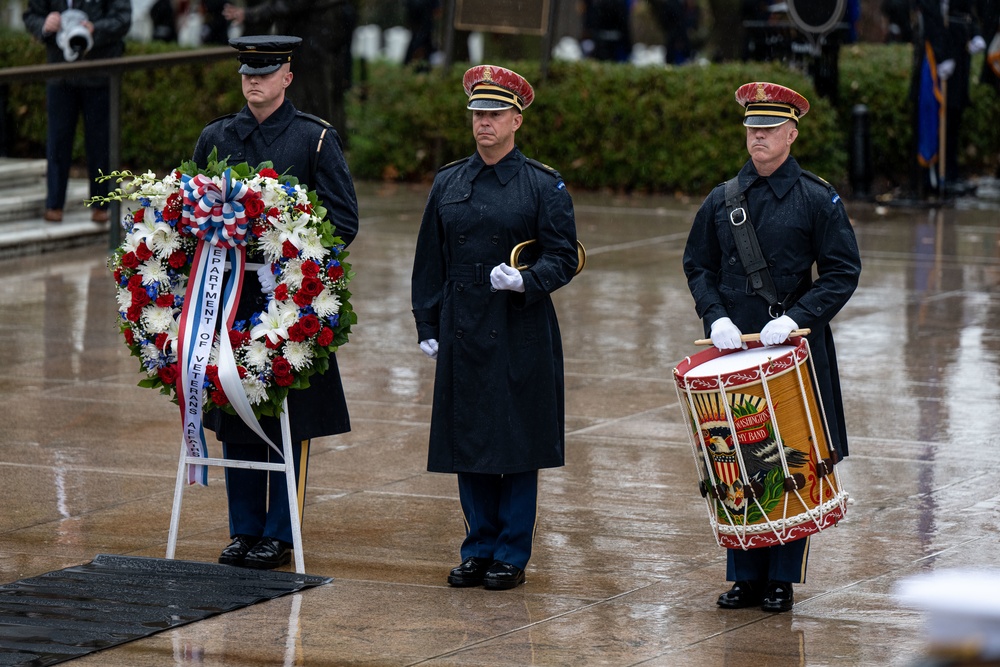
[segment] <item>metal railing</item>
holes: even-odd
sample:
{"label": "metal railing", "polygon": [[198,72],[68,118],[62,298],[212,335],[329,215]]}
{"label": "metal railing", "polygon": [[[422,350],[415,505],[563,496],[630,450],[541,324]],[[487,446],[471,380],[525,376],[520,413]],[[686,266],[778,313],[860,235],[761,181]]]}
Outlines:
{"label": "metal railing", "polygon": [[[0,85],[16,82],[41,83],[48,79],[81,76],[107,76],[110,84],[110,100],[109,168],[113,171],[120,168],[121,133],[121,77],[125,71],[151,69],[191,64],[203,64],[231,58],[235,60],[236,52],[229,46],[175,51],[173,52],[81,61],[70,63],[55,63],[5,68],[0,68]],[[111,202],[109,213],[113,222],[110,226],[109,247],[113,250],[121,242],[121,228],[115,221],[119,220],[120,208],[118,202]]]}

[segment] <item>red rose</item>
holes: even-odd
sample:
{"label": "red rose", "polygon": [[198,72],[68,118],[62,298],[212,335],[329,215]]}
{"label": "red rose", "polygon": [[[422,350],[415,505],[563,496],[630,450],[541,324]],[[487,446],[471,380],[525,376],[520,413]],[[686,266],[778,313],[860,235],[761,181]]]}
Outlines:
{"label": "red rose", "polygon": [[139,223],[143,221],[144,217],[144,213],[145,209],[144,208],[140,208],[133,213],[133,218],[134,222]]}
{"label": "red rose", "polygon": [[266,348],[271,349],[276,349],[280,347],[284,341],[280,336],[276,342],[272,342],[269,337],[265,336],[263,339]]}
{"label": "red rose", "polygon": [[289,386],[294,383],[295,379],[293,376],[287,376],[283,377],[275,377],[275,383],[280,386],[285,387]]}
{"label": "red rose", "polygon": [[116,284],[120,284],[121,280],[121,270],[120,268],[116,268],[113,273],[114,280]]}
{"label": "red rose", "polygon": [[167,340],[168,336],[166,333],[161,332],[155,336],[154,343],[158,349],[163,350]]}
{"label": "red rose", "polygon": [[307,337],[300,322],[297,322],[288,328],[289,340],[296,342],[301,342],[305,341]]}
{"label": "red rose", "polygon": [[344,274],[343,268],[339,264],[331,266],[327,270],[327,275],[333,280],[338,280],[342,278]]}
{"label": "red rose", "polygon": [[218,373],[218,366],[210,364],[206,366],[205,376],[211,383],[217,387],[221,386],[220,385]]}
{"label": "red rose", "polygon": [[241,379],[245,378],[248,372],[246,368],[242,366],[237,366],[237,369],[240,380]]}
{"label": "red rose", "polygon": [[234,349],[240,347],[243,343],[243,332],[234,329],[230,329],[228,332],[230,343]]}
{"label": "red rose", "polygon": [[270,168],[264,168],[258,172],[258,175],[263,178],[267,178],[278,179],[279,175],[274,169]]}
{"label": "red rose", "polygon": [[158,369],[158,377],[164,384],[172,386],[176,383],[178,375],[177,364],[170,364],[172,365],[165,366]]}
{"label": "red rose", "polygon": [[286,258],[293,259],[297,257],[300,251],[289,241],[285,240],[282,246],[282,255]]}
{"label": "red rose", "polygon": [[122,332],[126,343],[131,348],[134,344],[134,334],[131,328],[124,328]]}
{"label": "red rose", "polygon": [[267,212],[267,216],[270,218],[277,218],[280,216],[280,212],[277,207],[271,207]]}
{"label": "red rose", "polygon": [[181,250],[176,250],[169,256],[168,261],[169,266],[175,269],[182,268],[187,262],[187,256],[185,252]]}
{"label": "red rose", "polygon": [[322,281],[315,277],[307,277],[309,276],[303,278],[299,292],[305,292],[305,294],[311,297],[318,296],[324,287]]}
{"label": "red rose", "polygon": [[316,277],[319,272],[319,265],[315,262],[310,260],[302,263],[301,268],[301,272],[304,276],[311,277]]}
{"label": "red rose", "polygon": [[158,296],[155,302],[157,306],[165,308],[169,307],[172,308],[174,304],[174,295],[170,294],[162,294]]}
{"label": "red rose", "polygon": [[313,297],[308,294],[303,290],[299,290],[293,297],[293,302],[301,308],[304,308],[312,303]]}
{"label": "red rose", "polygon": [[332,344],[334,339],[334,335],[333,330],[327,327],[323,327],[319,334],[317,338],[317,344],[322,347],[327,347]]}
{"label": "red rose", "polygon": [[142,312],[142,306],[138,306],[133,304],[127,309],[126,314],[126,319],[131,322],[137,322],[140,320]]}
{"label": "red rose", "polygon": [[221,389],[209,390],[209,396],[212,401],[218,406],[224,406],[229,404],[229,400],[224,392]]}
{"label": "red rose", "polygon": [[250,218],[256,218],[264,212],[264,204],[259,195],[257,197],[244,199],[244,205],[246,213]]}
{"label": "red rose", "polygon": [[135,254],[138,260],[143,262],[149,260],[153,255],[152,251],[145,243],[141,243],[136,249]]}
{"label": "red rose", "polygon": [[292,369],[290,362],[282,356],[276,356],[272,362],[272,372],[276,378],[287,377],[291,375]]}
{"label": "red rose", "polygon": [[313,209],[311,204],[307,203],[308,204],[296,204],[294,209],[303,213],[312,214]]}
{"label": "red rose", "polygon": [[277,285],[273,293],[274,298],[280,301],[286,300],[288,297],[288,288],[286,284],[282,283],[282,284]]}
{"label": "red rose", "polygon": [[142,284],[142,277],[137,274],[130,277],[128,282],[127,287],[130,291],[141,290],[145,289]]}
{"label": "red rose", "polygon": [[141,308],[147,305],[151,302],[150,296],[143,290],[134,290],[132,293],[132,306]]}
{"label": "red rose", "polygon": [[308,338],[317,334],[321,327],[318,317],[315,315],[311,314],[305,316],[297,323]]}
{"label": "red rose", "polygon": [[131,251],[124,254],[122,258],[121,262],[123,266],[130,269],[136,269],[139,265],[139,261],[134,252]]}

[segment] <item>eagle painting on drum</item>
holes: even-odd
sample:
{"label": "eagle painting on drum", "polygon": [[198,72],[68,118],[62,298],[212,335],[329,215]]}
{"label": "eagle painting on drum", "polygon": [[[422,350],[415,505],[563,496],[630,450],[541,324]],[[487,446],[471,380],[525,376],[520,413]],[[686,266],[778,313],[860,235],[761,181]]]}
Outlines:
{"label": "eagle painting on drum", "polygon": [[723,353],[713,348],[683,360],[674,370],[679,400],[691,424],[692,443],[700,477],[700,489],[709,506],[710,518],[720,545],[732,548],[766,547],[798,539],[836,524],[845,512],[847,495],[841,489],[827,437],[825,418],[812,382],[807,343],[801,338],[797,344],[768,347],[752,342],[745,351]]}

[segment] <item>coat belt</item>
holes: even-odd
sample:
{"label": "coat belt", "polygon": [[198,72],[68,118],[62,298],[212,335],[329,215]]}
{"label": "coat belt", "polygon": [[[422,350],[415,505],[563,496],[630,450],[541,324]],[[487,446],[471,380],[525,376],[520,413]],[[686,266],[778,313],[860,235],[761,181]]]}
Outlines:
{"label": "coat belt", "polygon": [[475,285],[487,284],[488,280],[490,268],[480,262],[475,264],[470,264],[450,265],[448,272],[448,279],[451,281],[470,281]]}

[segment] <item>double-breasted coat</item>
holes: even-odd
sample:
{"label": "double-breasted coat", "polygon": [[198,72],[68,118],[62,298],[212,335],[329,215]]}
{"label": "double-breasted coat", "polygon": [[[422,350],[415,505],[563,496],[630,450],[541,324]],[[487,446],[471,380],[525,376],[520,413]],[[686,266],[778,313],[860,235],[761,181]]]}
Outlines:
{"label": "double-breasted coat", "polygon": [[[216,119],[204,128],[194,150],[193,160],[201,167],[205,167],[213,147],[218,148],[218,159],[227,158],[230,165],[246,162],[254,167],[268,160],[279,174],[288,173],[316,192],[339,236],[348,244],[355,238],[359,226],[357,202],[353,183],[335,130],[327,123],[315,117],[297,111],[290,101],[286,101],[260,125],[246,106],[239,113]],[[311,376],[309,388],[289,392],[288,403],[292,442],[296,442],[316,437],[350,431],[349,415],[335,355],[331,355],[329,367],[325,374]],[[206,417],[206,425],[215,430],[219,439],[224,442],[261,443],[260,438],[236,416],[215,411]],[[257,277],[248,271],[237,309],[236,319],[246,319],[252,312],[266,309],[266,297],[261,293]],[[278,419],[266,417],[260,422],[269,438],[276,443],[281,441]]]}
{"label": "double-breasted coat", "polygon": [[[412,276],[412,304],[419,340],[436,339],[439,343],[435,379],[428,462],[429,471],[507,474],[560,466],[564,463],[564,385],[562,344],[551,293],[571,281],[578,263],[574,213],[571,199],[558,172],[527,159],[516,147],[494,166],[486,165],[478,154],[440,169],[432,186],[419,230]],[[515,244],[535,239],[530,268],[523,271],[524,293],[491,289],[490,270],[508,260]]]}
{"label": "double-breasted coat", "polygon": [[[786,313],[801,328],[810,328],[808,339],[833,446],[841,458],[849,454],[836,354],[830,323],[858,286],[861,264],[856,237],[841,199],[832,187],[804,172],[791,156],[767,179],[759,176],[751,160],[738,173],[739,186],[745,190],[747,209],[780,300],[786,304]],[[732,234],[723,183],[712,191],[696,214],[684,253],[684,269],[697,311],[708,335],[712,321],[728,316],[743,333],[757,333],[769,322],[768,303],[751,289]]]}

